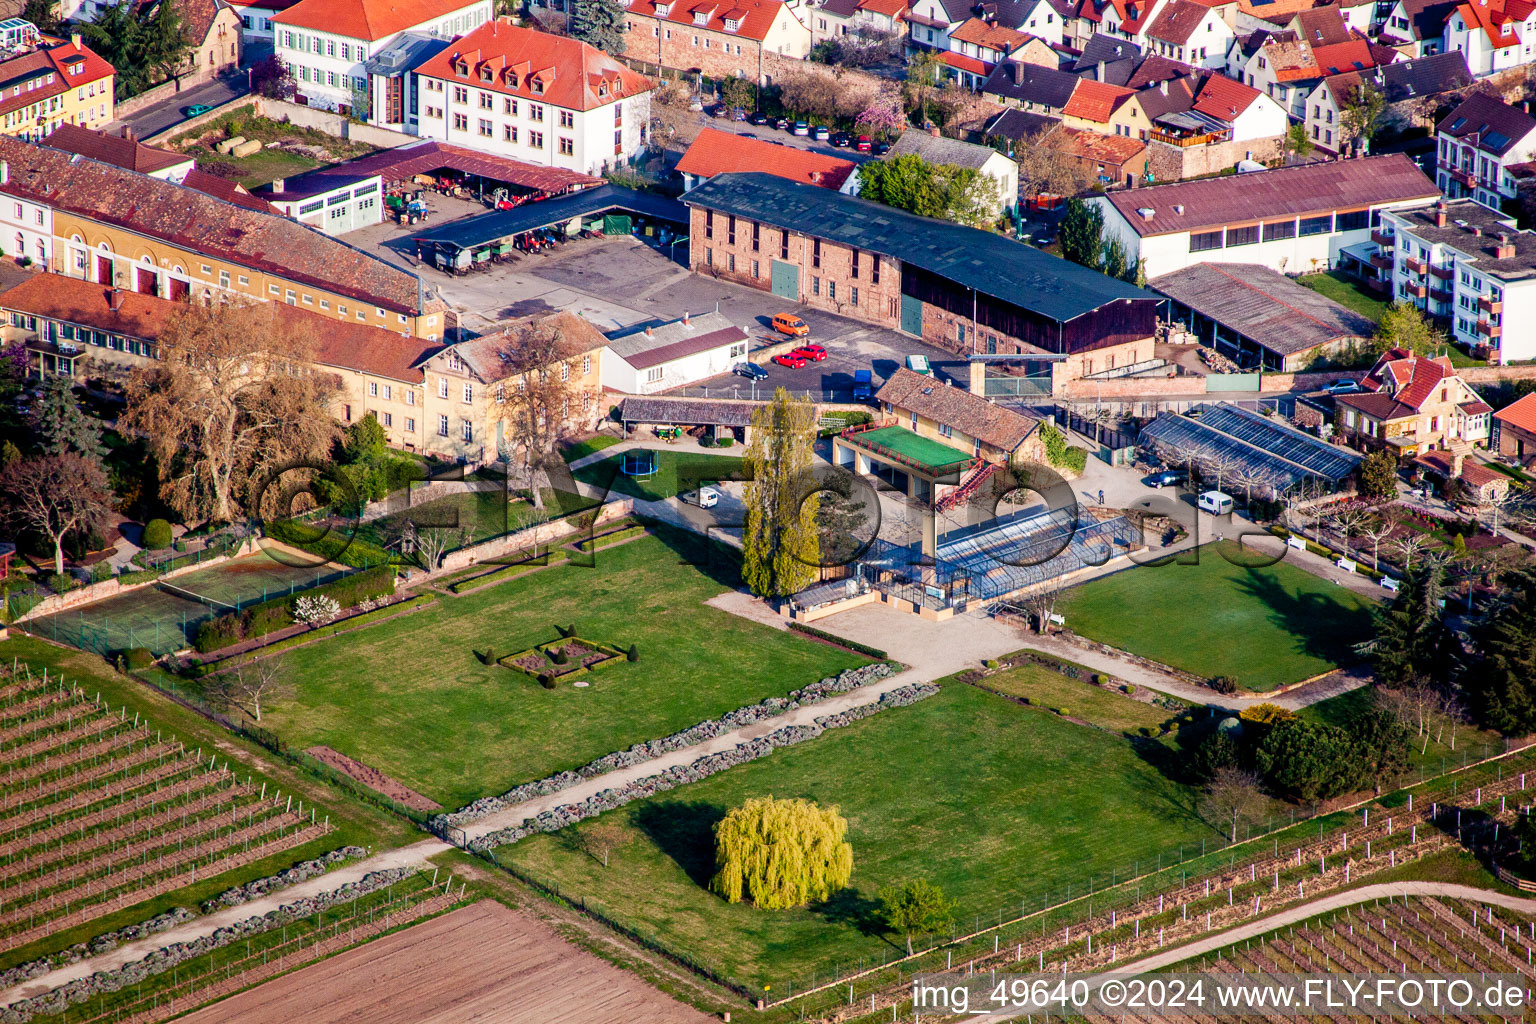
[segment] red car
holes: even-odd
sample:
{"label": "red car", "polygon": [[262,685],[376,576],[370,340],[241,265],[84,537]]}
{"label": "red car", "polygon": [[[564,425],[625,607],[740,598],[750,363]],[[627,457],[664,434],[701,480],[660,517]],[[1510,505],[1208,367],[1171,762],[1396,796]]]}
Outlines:
{"label": "red car", "polygon": [[811,362],[818,362],[827,359],[827,352],[821,345],[812,343],[802,346],[791,353],[791,355],[799,356]]}
{"label": "red car", "polygon": [[807,359],[797,350],[788,353],[774,356],[772,360],[775,363],[788,368],[799,369],[807,366]]}
{"label": "red car", "polygon": [[854,146],[857,152],[870,152],[872,148],[872,141],[870,137],[866,135],[859,135]]}

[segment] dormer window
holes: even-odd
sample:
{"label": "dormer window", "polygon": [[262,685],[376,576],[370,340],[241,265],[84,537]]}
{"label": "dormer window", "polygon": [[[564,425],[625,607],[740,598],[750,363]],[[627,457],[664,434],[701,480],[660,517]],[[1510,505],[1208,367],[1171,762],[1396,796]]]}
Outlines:
{"label": "dormer window", "polygon": [[504,73],[504,81],[507,86],[514,89],[518,88],[519,84],[519,80],[518,75],[513,71],[509,70]]}
{"label": "dormer window", "polygon": [[533,93],[538,94],[544,93],[545,87],[543,80],[539,77],[530,78],[530,86]]}
{"label": "dormer window", "polygon": [[606,97],[608,93],[606,82],[603,82],[598,84],[597,93],[598,97],[601,98]]}
{"label": "dormer window", "polygon": [[667,17],[669,16],[672,4],[670,3],[665,3],[657,4],[655,8],[656,15],[659,17]]}
{"label": "dormer window", "polygon": [[740,26],[740,20],[736,18],[727,18],[724,22],[724,27],[726,31],[735,32],[739,30]]}
{"label": "dormer window", "polygon": [[494,77],[493,70],[488,66],[483,66],[480,70],[480,76],[481,80],[488,83],[493,81]]}
{"label": "dormer window", "polygon": [[469,68],[466,62],[460,61],[454,64],[454,72],[461,77],[468,77],[469,73]]}
{"label": "dormer window", "polygon": [[693,23],[696,25],[706,25],[709,19],[709,12],[705,10],[694,11]]}

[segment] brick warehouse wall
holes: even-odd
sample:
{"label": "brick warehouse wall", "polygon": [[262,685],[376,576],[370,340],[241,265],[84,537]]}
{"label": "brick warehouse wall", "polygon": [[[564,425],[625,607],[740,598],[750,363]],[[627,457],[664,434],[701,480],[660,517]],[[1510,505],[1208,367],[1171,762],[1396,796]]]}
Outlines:
{"label": "brick warehouse wall", "polygon": [[750,77],[757,74],[762,62],[761,46],[757,41],[711,30],[632,14],[627,17],[628,29],[625,34],[625,59],[672,69],[699,69],[707,76],[717,80],[735,76],[741,70]]}

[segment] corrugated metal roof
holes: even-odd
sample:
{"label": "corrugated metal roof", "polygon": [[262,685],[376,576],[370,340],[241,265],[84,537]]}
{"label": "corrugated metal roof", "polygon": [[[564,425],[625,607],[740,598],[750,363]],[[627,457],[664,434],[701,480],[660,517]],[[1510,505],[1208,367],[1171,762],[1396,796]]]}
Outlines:
{"label": "corrugated metal roof", "polygon": [[756,172],[719,175],[682,197],[685,204],[725,212],[891,257],[982,293],[1063,323],[1118,300],[1157,300],[1149,292],[997,234],[916,215],[866,200]]}
{"label": "corrugated metal roof", "polygon": [[1282,356],[1302,352],[1341,338],[1366,338],[1374,335],[1374,322],[1268,268],[1259,265],[1202,263],[1148,281],[1148,286],[1247,337],[1263,347]]}
{"label": "corrugated metal roof", "polygon": [[604,185],[539,202],[527,203],[512,210],[492,211],[450,222],[416,237],[420,241],[443,244],[458,248],[471,248],[582,217],[615,210],[683,224],[688,220],[686,208],[676,200],[656,194],[609,185]]}

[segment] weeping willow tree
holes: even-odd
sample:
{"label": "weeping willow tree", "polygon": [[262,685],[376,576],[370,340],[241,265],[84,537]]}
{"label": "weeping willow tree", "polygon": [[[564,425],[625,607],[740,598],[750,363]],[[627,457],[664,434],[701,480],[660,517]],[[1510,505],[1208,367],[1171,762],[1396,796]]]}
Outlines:
{"label": "weeping willow tree", "polygon": [[785,389],[778,388],[772,401],[753,412],[752,438],[744,457],[749,479],[745,489],[746,518],[745,522],[743,578],[751,591],[759,596],[780,597],[797,593],[814,581],[819,559],[817,486],[810,475],[817,421],[813,404],[793,399]]}
{"label": "weeping willow tree", "polygon": [[782,910],[825,899],[849,884],[853,865],[851,845],[844,840],[848,824],[835,808],[823,808],[805,799],[776,799],[769,797],[751,799],[725,816],[715,827],[717,870],[710,889],[732,903],[748,900],[760,909]]}

